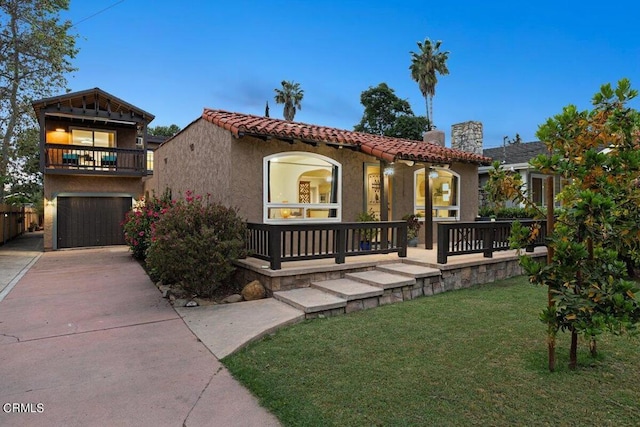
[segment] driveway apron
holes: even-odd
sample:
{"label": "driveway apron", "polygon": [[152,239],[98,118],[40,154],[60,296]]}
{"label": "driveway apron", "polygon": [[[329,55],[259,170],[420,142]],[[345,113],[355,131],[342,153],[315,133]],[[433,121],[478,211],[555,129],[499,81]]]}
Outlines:
{"label": "driveway apron", "polygon": [[0,303],[0,405],[0,426],[198,426],[203,425],[232,426],[279,425],[276,419],[262,407],[252,395],[235,381],[215,357],[193,334],[148,278],[143,270],[124,247],[47,252],[36,261]]}

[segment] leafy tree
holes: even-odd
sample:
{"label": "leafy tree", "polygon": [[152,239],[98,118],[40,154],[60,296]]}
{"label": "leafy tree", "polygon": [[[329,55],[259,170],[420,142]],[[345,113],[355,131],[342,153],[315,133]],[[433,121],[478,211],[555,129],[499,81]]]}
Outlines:
{"label": "leafy tree", "polygon": [[288,121],[293,121],[297,109],[301,109],[301,101],[304,95],[304,91],[300,88],[300,84],[292,81],[285,81],[281,81],[282,89],[275,88],[275,102],[278,104],[284,104],[283,117]]}
{"label": "leafy tree", "polygon": [[[0,136],[2,140],[2,148],[0,158],[0,176],[2,184],[6,184],[12,167],[21,168],[21,162],[15,162],[17,153],[17,136],[31,127],[35,127],[35,123],[31,110],[31,101],[44,98],[66,87],[65,74],[75,70],[70,62],[77,52],[75,45],[76,36],[69,33],[71,21],[60,22],[58,15],[60,11],[69,9],[69,0],[1,0],[0,5]],[[0,184],[0,200],[4,199],[5,186]]]}
{"label": "leafy tree", "polygon": [[407,100],[399,98],[391,88],[385,83],[380,83],[378,86],[369,88],[361,93],[361,103],[365,108],[363,116],[360,122],[354,128],[355,131],[415,140],[422,140],[422,134],[427,127],[427,121],[425,117],[421,116],[415,116]]}
{"label": "leafy tree", "polygon": [[418,48],[418,52],[411,52],[412,62],[410,68],[412,79],[416,81],[422,94],[425,98],[426,110],[426,115],[429,125],[428,131],[432,129],[433,119],[433,99],[437,82],[437,74],[444,75],[450,74],[446,64],[449,52],[440,52],[441,41],[432,42],[428,37],[424,42],[417,42]]}
{"label": "leafy tree", "polygon": [[484,187],[487,200],[494,211],[498,211],[504,209],[507,201],[515,201],[517,202],[525,200],[524,194],[522,178],[519,173],[505,170],[501,165],[499,161],[492,162],[492,168],[489,172],[489,177]]}
{"label": "leafy tree", "polygon": [[171,137],[180,132],[181,128],[176,124],[172,124],[168,126],[161,126],[149,127],[147,130],[147,134],[155,136],[162,136]]}
{"label": "leafy tree", "polygon": [[[11,198],[14,203],[37,203],[43,197],[42,174],[40,171],[39,159],[40,155],[39,148],[39,130],[34,127],[29,127],[19,132],[15,137],[16,145],[14,153],[14,159],[11,165],[13,172],[7,181],[10,186],[10,194],[20,196]],[[7,196],[4,201],[11,202]]]}
{"label": "leafy tree", "polygon": [[[548,246],[552,259],[544,266],[524,256],[520,260],[532,283],[548,286],[550,299],[548,308],[543,311],[541,318],[547,325],[550,345],[550,370],[554,369],[555,334],[561,331],[571,332],[570,369],[576,368],[578,335],[588,338],[592,355],[596,354],[596,337],[606,331],[616,334],[636,332],[640,316],[640,302],[636,296],[638,289],[636,282],[630,281],[624,259],[637,263],[640,259],[640,189],[638,178],[640,174],[640,113],[626,105],[638,95],[627,79],[621,79],[615,89],[609,84],[603,85],[593,99],[594,110],[580,111],[571,105],[539,127],[537,135],[546,145],[551,154],[539,156],[531,161],[532,166],[544,173],[561,175],[568,183],[557,197],[563,203],[563,209],[558,213],[556,226],[550,234]],[[514,225],[512,239],[519,245],[531,237],[530,230]]]}

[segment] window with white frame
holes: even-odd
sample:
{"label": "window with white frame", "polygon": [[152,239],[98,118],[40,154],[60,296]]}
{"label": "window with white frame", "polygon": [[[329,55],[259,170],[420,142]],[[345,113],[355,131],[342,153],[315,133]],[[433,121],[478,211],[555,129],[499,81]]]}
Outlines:
{"label": "window with white frame", "polygon": [[414,212],[418,215],[424,217],[426,212],[425,179],[429,179],[429,187],[431,192],[432,208],[433,220],[459,220],[460,216],[459,189],[460,178],[458,174],[447,169],[441,168],[430,168],[427,176],[425,176],[425,168],[414,171]]}
{"label": "window with white frame", "polygon": [[341,164],[327,157],[313,153],[299,152],[288,152],[272,155],[264,158],[264,191],[264,214],[263,218],[265,222],[293,221],[341,221],[341,199],[340,195],[341,181]]}
{"label": "window with white frame", "polygon": [[[535,205],[542,207],[546,207],[546,199],[547,175],[532,173],[529,179],[529,188],[528,192],[531,200]],[[556,195],[561,192],[563,187],[567,185],[567,181],[558,176],[554,176],[553,183],[554,191],[553,189],[554,205],[559,208],[562,204],[556,199]]]}

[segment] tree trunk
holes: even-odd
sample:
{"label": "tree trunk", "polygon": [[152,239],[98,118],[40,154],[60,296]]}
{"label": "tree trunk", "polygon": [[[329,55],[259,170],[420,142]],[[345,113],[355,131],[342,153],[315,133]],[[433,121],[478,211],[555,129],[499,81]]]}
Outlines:
{"label": "tree trunk", "polygon": [[596,338],[595,336],[591,336],[591,339],[589,344],[591,356],[595,358],[597,355],[597,343]]}
{"label": "tree trunk", "polygon": [[426,111],[427,127],[427,131],[431,131],[433,129],[432,124],[431,117],[430,119],[429,104],[429,99],[428,95],[425,95],[425,107]]}
{"label": "tree trunk", "polygon": [[555,357],[556,351],[555,353],[555,348],[556,340],[555,335],[550,332],[548,335],[548,367],[550,372],[554,372],[556,363]]}
{"label": "tree trunk", "polygon": [[[549,236],[553,233],[555,217],[554,216],[553,177],[547,177],[546,188],[547,221],[547,235]],[[556,357],[555,347],[556,341],[556,334],[555,325],[550,324],[548,332],[548,364],[550,373],[555,371]],[[554,246],[548,246],[547,251],[547,263],[550,264],[553,262],[554,252]],[[554,307],[553,295],[549,286],[548,288],[548,307]]]}
{"label": "tree trunk", "polygon": [[11,146],[14,136],[18,113],[18,106],[19,74],[19,52],[17,39],[18,35],[17,18],[17,10],[12,8],[10,22],[9,26],[11,30],[12,50],[11,57],[13,74],[11,81],[11,86],[9,96],[9,102],[11,110],[7,127],[3,136],[2,145],[2,157],[0,160],[0,175],[3,179],[0,183],[0,202],[4,202],[5,193],[4,186],[8,171],[9,159]]}
{"label": "tree trunk", "polygon": [[430,126],[430,130],[434,128],[433,121],[433,96],[429,96],[429,114]]}
{"label": "tree trunk", "polygon": [[569,364],[568,366],[570,370],[575,370],[577,366],[577,347],[578,337],[577,333],[573,328],[571,331],[571,338],[570,357]]}

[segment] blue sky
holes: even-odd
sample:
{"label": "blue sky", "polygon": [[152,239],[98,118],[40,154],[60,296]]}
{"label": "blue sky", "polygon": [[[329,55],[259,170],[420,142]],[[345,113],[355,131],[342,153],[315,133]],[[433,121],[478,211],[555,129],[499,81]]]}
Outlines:
{"label": "blue sky", "polygon": [[450,51],[448,66],[450,74],[439,78],[434,101],[434,123],[450,137],[450,125],[470,120],[483,122],[485,147],[502,145],[504,135],[513,138],[518,132],[524,141],[533,141],[539,125],[571,103],[585,110],[601,84],[628,77],[635,88],[640,88],[640,26],[636,22],[640,6],[634,1],[599,2],[591,1],[439,1],[257,1],[71,0],[70,10],[62,16],[74,22],[80,51],[73,63],[79,69],[67,78],[72,91],[99,87],[157,116],[152,125],[187,125],[200,116],[204,107],[261,115],[268,100],[272,117],[282,118],[282,107],[273,102],[274,90],[283,79],[299,82],[306,93],[294,120],[352,130],[364,112],[359,100],[361,92],[384,81],[412,105],[415,114],[425,115],[425,103],[416,83],[409,77],[410,51],[417,51],[416,42],[427,38],[442,40],[442,49]]}

